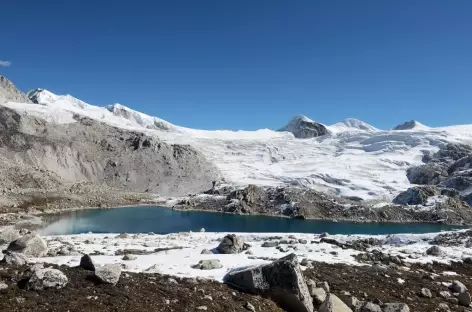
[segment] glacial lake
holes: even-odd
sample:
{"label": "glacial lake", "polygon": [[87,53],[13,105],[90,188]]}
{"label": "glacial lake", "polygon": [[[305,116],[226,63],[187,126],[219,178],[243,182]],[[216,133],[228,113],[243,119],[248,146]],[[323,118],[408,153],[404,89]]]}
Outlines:
{"label": "glacial lake", "polygon": [[44,235],[58,235],[88,233],[144,233],[153,232],[157,234],[164,234],[189,231],[199,231],[202,227],[208,232],[260,232],[279,233],[283,232],[304,233],[318,233],[327,232],[331,234],[382,234],[405,233],[420,233],[437,232],[443,230],[458,229],[462,227],[437,224],[415,223],[404,224],[400,223],[365,223],[337,222],[313,220],[304,220],[265,216],[235,215],[212,212],[186,211],[179,211],[161,207],[142,206],[111,209],[98,209],[77,211],[45,217],[47,224],[43,230]]}

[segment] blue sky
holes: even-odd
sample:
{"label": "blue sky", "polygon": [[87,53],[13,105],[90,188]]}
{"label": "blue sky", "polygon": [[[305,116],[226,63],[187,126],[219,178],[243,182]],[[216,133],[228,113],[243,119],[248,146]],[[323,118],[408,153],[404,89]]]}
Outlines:
{"label": "blue sky", "polygon": [[380,128],[390,128],[404,120],[415,119],[432,126],[472,123],[472,0],[404,0],[392,1],[366,0],[294,1],[264,0],[112,1],[16,0],[1,2],[0,60],[12,62],[10,67],[0,67],[0,72],[10,78],[24,91],[38,87],[45,88],[59,94],[69,93],[92,104],[104,105],[116,102],[183,126],[210,129],[240,129],[279,128],[295,114],[304,114],[315,120],[330,124],[348,117],[359,118]]}

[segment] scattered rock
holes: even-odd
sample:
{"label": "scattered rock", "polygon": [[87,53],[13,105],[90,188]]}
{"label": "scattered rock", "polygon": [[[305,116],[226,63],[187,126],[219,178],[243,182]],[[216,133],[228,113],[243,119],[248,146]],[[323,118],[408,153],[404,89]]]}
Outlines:
{"label": "scattered rock", "polygon": [[122,233],[118,235],[114,238],[121,239],[126,239],[130,237],[129,234],[125,233]]}
{"label": "scattered rock", "polygon": [[126,254],[122,259],[122,260],[126,261],[130,261],[135,260],[138,258],[134,255],[130,254]]}
{"label": "scattered rock", "polygon": [[451,311],[449,307],[446,303],[440,303],[436,309],[435,308],[435,312],[449,312]]}
{"label": "scattered rock", "polygon": [[173,278],[169,278],[168,281],[170,284],[178,285],[179,283]]}
{"label": "scattered rock", "polygon": [[421,297],[430,298],[432,298],[432,295],[430,290],[426,288],[422,288],[420,294]]}
{"label": "scattered rock", "polygon": [[379,305],[375,304],[371,302],[366,302],[362,307],[360,311],[363,312],[382,312],[382,310]]}
{"label": "scattered rock", "polygon": [[457,297],[458,301],[460,305],[468,307],[471,303],[471,297],[469,292],[461,292]]}
{"label": "scattered rock", "polygon": [[249,302],[246,302],[245,306],[244,304],[244,308],[248,310],[248,311],[255,312],[256,312],[256,310],[254,306]]}
{"label": "scattered rock", "polygon": [[200,260],[199,263],[193,266],[191,268],[203,270],[208,270],[219,269],[223,267],[219,260],[215,259],[211,259],[213,260]]}
{"label": "scattered rock", "polygon": [[198,310],[203,311],[207,311],[208,310],[207,306],[199,306],[195,308]]}
{"label": "scattered rock", "polygon": [[27,263],[27,259],[25,256],[25,255],[15,252],[7,251],[4,256],[4,257],[1,261],[1,263],[9,265],[14,265],[21,266],[26,264]]}
{"label": "scattered rock", "polygon": [[447,299],[451,297],[451,295],[449,291],[440,291],[439,294],[439,296],[445,299]]}
{"label": "scattered rock", "polygon": [[80,260],[80,264],[79,266],[83,269],[90,271],[95,271],[95,266],[93,262],[91,257],[87,254],[86,254],[82,256]]}
{"label": "scattered rock", "polygon": [[213,252],[207,249],[203,249],[201,252],[201,254],[213,254]]}
{"label": "scattered rock", "polygon": [[327,292],[329,293],[330,291],[330,287],[328,283],[329,282],[323,281],[325,282],[317,283],[317,286],[322,288]]}
{"label": "scattered rock", "polygon": [[291,254],[279,259],[270,264],[230,271],[224,278],[227,283],[244,291],[256,294],[268,295],[282,307],[287,310],[295,310],[313,312],[313,303],[307,286],[304,280],[297,258],[295,254]]}
{"label": "scattered rock", "polygon": [[468,291],[467,287],[461,282],[455,279],[449,288],[453,293],[463,293]]}
{"label": "scattered rock", "polygon": [[67,277],[60,271],[56,269],[48,268],[44,268],[46,269],[35,270],[30,278],[27,283],[26,287],[30,290],[40,290],[50,288],[54,288],[59,289],[65,287],[68,282]]}
{"label": "scattered rock", "polygon": [[448,302],[454,305],[458,305],[459,301],[457,298],[451,297],[447,299]]}
{"label": "scattered rock", "polygon": [[351,308],[348,307],[343,301],[333,294],[328,294],[327,298],[326,299],[319,309],[319,312],[352,312]]}
{"label": "scattered rock", "polygon": [[8,251],[21,253],[27,256],[36,257],[42,257],[46,255],[48,250],[46,241],[39,236],[38,234],[34,233],[29,233],[18,239],[10,243],[7,249]]}
{"label": "scattered rock", "polygon": [[240,253],[248,248],[247,247],[247,246],[240,238],[233,234],[230,234],[225,236],[217,248],[218,252],[221,254],[235,254]]}
{"label": "scattered rock", "polygon": [[8,285],[6,283],[2,282],[0,282],[0,290],[3,290],[8,288]]}
{"label": "scattered rock", "polygon": [[277,247],[279,244],[279,242],[275,241],[268,241],[264,242],[261,246],[261,247],[268,248],[273,247]]}
{"label": "scattered rock", "polygon": [[309,242],[305,239],[300,239],[297,241],[301,244],[306,244]]}
{"label": "scattered rock", "polygon": [[383,312],[410,312],[409,306],[407,304],[403,303],[387,303],[383,305]]}
{"label": "scattered rock", "polygon": [[95,269],[95,278],[96,276],[98,282],[105,284],[107,284],[116,285],[118,282],[120,278],[121,274],[121,266],[118,264],[106,264],[104,265],[99,267]]}
{"label": "scattered rock", "polygon": [[440,256],[444,255],[444,253],[442,249],[440,247],[436,246],[433,246],[428,249],[427,249],[426,253],[427,255],[436,256]]}

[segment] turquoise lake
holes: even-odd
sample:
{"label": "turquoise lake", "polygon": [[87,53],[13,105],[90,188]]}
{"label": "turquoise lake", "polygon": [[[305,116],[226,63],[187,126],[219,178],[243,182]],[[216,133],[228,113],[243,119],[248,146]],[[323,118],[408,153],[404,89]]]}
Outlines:
{"label": "turquoise lake", "polygon": [[157,234],[163,234],[188,231],[199,231],[202,227],[208,232],[283,232],[306,233],[318,233],[327,232],[331,234],[382,234],[405,233],[418,233],[437,232],[443,230],[457,229],[462,227],[439,224],[413,223],[404,224],[400,223],[365,223],[337,222],[313,220],[303,220],[264,216],[234,215],[212,212],[186,211],[179,211],[161,207],[142,206],[113,209],[99,209],[79,211],[47,217],[49,223],[44,230],[44,234],[77,234],[90,232],[95,233],[142,233],[153,232]]}

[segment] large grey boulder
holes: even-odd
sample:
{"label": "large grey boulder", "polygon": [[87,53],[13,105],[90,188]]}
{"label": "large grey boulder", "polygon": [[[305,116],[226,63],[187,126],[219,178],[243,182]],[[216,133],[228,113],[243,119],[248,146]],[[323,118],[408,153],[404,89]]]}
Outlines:
{"label": "large grey boulder", "polygon": [[441,248],[437,246],[432,246],[426,250],[426,254],[428,255],[435,256],[440,256],[444,255],[444,251]]}
{"label": "large grey boulder", "polygon": [[29,233],[14,241],[10,243],[7,249],[9,251],[21,253],[28,256],[35,257],[42,257],[46,255],[48,250],[46,241],[39,236],[38,234],[34,233]]}
{"label": "large grey boulder", "polygon": [[55,288],[57,289],[65,287],[68,282],[67,277],[60,271],[56,269],[48,268],[37,270],[33,272],[31,277],[27,283],[27,289],[32,290],[40,290],[50,288]]}
{"label": "large grey boulder", "polygon": [[385,303],[383,307],[383,312],[410,312],[410,310],[407,304],[401,303]]}
{"label": "large grey boulder", "polygon": [[300,268],[298,260],[295,254],[291,254],[266,265],[265,265],[234,270],[229,272],[225,277],[225,282],[232,286],[244,291],[255,294],[265,295],[269,296],[283,308],[289,311],[306,311],[311,312],[314,310],[312,299]]}
{"label": "large grey boulder", "polygon": [[115,285],[117,284],[120,278],[121,274],[121,266],[118,264],[106,264],[95,269],[95,276],[97,280],[99,283]]}
{"label": "large grey boulder", "polygon": [[4,257],[1,261],[1,263],[9,265],[16,265],[21,266],[26,264],[27,263],[27,259],[25,255],[15,252],[7,251],[4,256]]}
{"label": "large grey boulder", "polygon": [[217,251],[221,254],[235,254],[240,253],[246,249],[247,249],[247,245],[238,237],[234,234],[228,234],[222,240],[217,248]]}
{"label": "large grey boulder", "polygon": [[278,131],[287,131],[293,134],[295,138],[303,139],[316,137],[325,135],[330,134],[330,131],[322,124],[311,120],[305,116],[301,115],[292,117],[288,124]]}
{"label": "large grey boulder", "polygon": [[363,312],[382,312],[382,310],[379,305],[375,304],[371,302],[367,302],[362,306],[360,311]]}
{"label": "large grey boulder", "polygon": [[460,305],[468,307],[471,303],[471,296],[469,292],[462,292],[464,293],[460,293],[457,298],[459,302]]}
{"label": "large grey boulder", "polygon": [[328,295],[325,301],[321,306],[319,309],[319,312],[352,312],[352,309],[347,306],[343,301],[333,294],[328,294]]}

